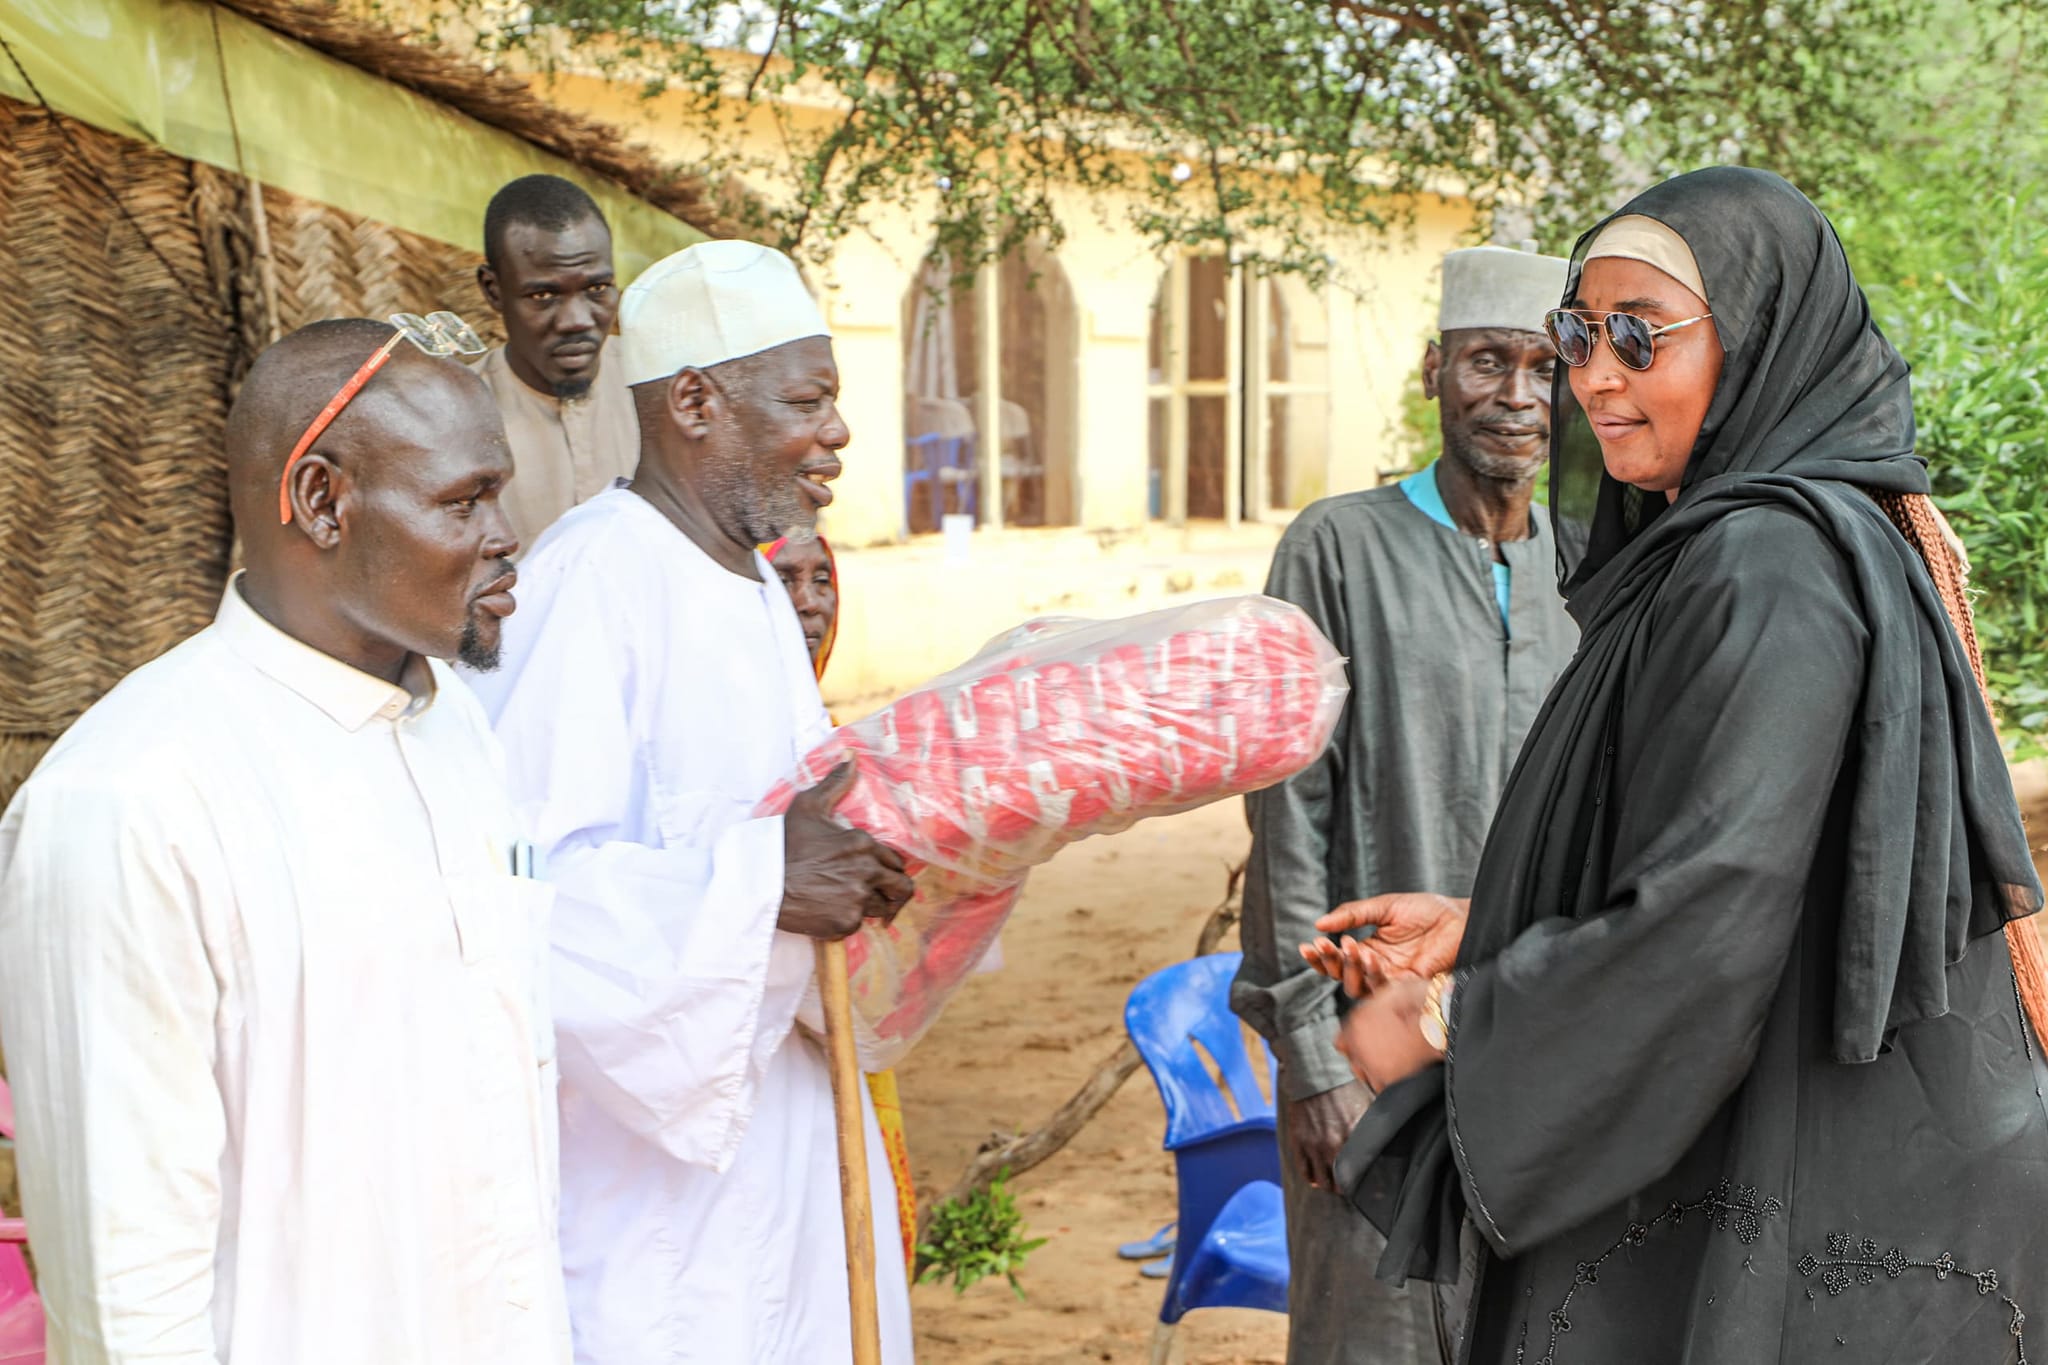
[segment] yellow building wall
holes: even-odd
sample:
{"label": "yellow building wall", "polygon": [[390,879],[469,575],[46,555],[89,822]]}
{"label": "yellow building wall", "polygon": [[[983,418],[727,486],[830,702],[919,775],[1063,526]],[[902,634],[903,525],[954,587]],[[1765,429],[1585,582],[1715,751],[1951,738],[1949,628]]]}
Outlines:
{"label": "yellow building wall", "polygon": [[904,274],[885,245],[867,237],[848,238],[838,249],[824,294],[826,321],[833,331],[835,357],[841,376],[840,407],[853,439],[843,455],[847,472],[834,484],[835,502],[825,515],[822,529],[836,541],[855,546],[900,539],[903,516],[902,482],[904,470],[904,356],[901,315],[901,290],[892,286]]}
{"label": "yellow building wall", "polygon": [[1328,490],[1333,494],[1378,483],[1376,470],[1401,464],[1400,430],[1403,401],[1418,378],[1424,347],[1435,334],[1442,256],[1455,247],[1472,244],[1473,210],[1466,201],[1430,199],[1418,207],[1412,231],[1399,231],[1380,241],[1361,239],[1355,251],[1340,258],[1341,281],[1330,289],[1332,402]]}
{"label": "yellow building wall", "polygon": [[1166,265],[1137,233],[1098,206],[1076,197],[1059,205],[1069,235],[1054,254],[1068,276],[1078,311],[1079,346],[1075,365],[1077,522],[1084,529],[1114,530],[1144,527],[1148,517],[1147,458],[1148,444],[1147,351],[1152,303]]}
{"label": "yellow building wall", "polygon": [[[826,692],[843,710],[856,710],[954,665],[1000,630],[1038,613],[1121,615],[1216,593],[1258,591],[1286,512],[1264,525],[1165,527],[1147,521],[1147,349],[1152,303],[1166,271],[1166,259],[1129,224],[1126,206],[1076,197],[1060,205],[1068,236],[1055,253],[1078,310],[1072,372],[1054,377],[1073,396],[1075,527],[977,531],[963,556],[936,537],[906,537],[904,502],[905,302],[931,238],[931,210],[886,214],[842,240],[822,267],[805,267],[832,327],[852,445],[822,528],[841,555],[843,620]],[[1402,404],[1434,326],[1440,257],[1466,240],[1473,212],[1463,200],[1432,200],[1419,207],[1413,226],[1380,239],[1364,233],[1340,251],[1317,333],[1326,338],[1328,381],[1326,468],[1290,471],[1294,485],[1336,493],[1371,485],[1379,470],[1405,462],[1398,443]],[[675,103],[593,76],[565,75],[542,83],[547,97],[623,128],[664,156],[691,163],[707,152]],[[773,156],[782,137],[765,111],[738,125],[741,155]],[[798,123],[827,117],[823,110],[783,109]],[[773,198],[775,185],[751,182],[753,191]]]}

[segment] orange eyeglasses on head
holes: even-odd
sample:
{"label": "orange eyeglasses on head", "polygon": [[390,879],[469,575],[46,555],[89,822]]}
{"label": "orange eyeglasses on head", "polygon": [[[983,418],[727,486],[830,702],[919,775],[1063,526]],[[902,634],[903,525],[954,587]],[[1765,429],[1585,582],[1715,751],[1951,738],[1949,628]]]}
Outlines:
{"label": "orange eyeglasses on head", "polygon": [[461,317],[449,311],[437,311],[424,316],[411,313],[395,313],[386,319],[397,330],[356,371],[312,421],[295,443],[280,476],[279,493],[280,524],[288,525],[293,519],[288,490],[288,479],[295,466],[315,442],[385,364],[401,341],[408,341],[429,356],[479,355],[489,348]]}

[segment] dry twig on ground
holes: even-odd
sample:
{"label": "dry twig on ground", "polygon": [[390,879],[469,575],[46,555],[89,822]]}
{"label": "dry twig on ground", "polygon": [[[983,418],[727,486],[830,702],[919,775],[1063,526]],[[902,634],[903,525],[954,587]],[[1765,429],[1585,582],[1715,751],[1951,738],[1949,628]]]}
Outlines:
{"label": "dry twig on ground", "polygon": [[[1104,1106],[1141,1063],[1136,1049],[1127,1038],[1043,1124],[1030,1132],[986,1142],[951,1188],[919,1209],[918,1240],[922,1244],[932,1209],[941,1204],[966,1199],[1006,1173],[1012,1177],[1039,1165],[1065,1147]],[[1228,869],[1225,895],[1205,921],[1191,956],[1198,957],[1215,952],[1227,933],[1237,924],[1241,907],[1241,887],[1245,866],[1241,861]]]}

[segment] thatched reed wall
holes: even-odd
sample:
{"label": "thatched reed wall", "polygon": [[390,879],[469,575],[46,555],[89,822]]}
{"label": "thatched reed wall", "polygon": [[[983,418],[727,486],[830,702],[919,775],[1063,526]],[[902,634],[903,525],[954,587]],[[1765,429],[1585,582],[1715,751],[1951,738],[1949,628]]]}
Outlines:
{"label": "thatched reed wall", "polygon": [[[223,478],[222,432],[235,383],[270,332],[265,293],[255,265],[248,197],[240,178],[0,97],[0,333],[10,344],[0,371],[0,805],[6,802],[57,733],[125,674],[207,623],[224,584],[232,544]],[[473,282],[473,254],[273,190],[265,196],[280,329],[328,317],[450,308],[494,327]]]}
{"label": "thatched reed wall", "polygon": [[[285,332],[313,321],[336,316],[384,316],[397,311],[427,312],[445,308],[462,314],[492,344],[503,340],[499,319],[489,311],[474,279],[481,256],[336,209],[272,190],[264,195],[272,252],[275,263],[280,326]],[[236,177],[201,166],[200,174],[235,200],[230,220],[239,229],[246,220],[246,203]]]}
{"label": "thatched reed wall", "polygon": [[[70,142],[41,110],[0,98],[0,332],[11,344],[0,382],[0,794],[9,794],[57,732],[119,677],[202,624],[225,571],[228,535],[218,447],[236,346],[221,317],[170,274],[211,289],[212,277],[196,219],[192,165],[67,120]],[[149,241],[121,217],[92,175],[96,171],[120,197]]]}

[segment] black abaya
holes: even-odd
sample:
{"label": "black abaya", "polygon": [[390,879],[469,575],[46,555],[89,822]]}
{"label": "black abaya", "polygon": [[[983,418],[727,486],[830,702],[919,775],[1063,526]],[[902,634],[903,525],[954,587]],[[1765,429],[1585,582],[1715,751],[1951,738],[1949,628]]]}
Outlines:
{"label": "black abaya", "polygon": [[2000,928],[2041,903],[1994,735],[1925,569],[1863,490],[1923,490],[1903,365],[1875,331],[1824,218],[1782,180],[1723,169],[1665,184],[1626,209],[1666,220],[1693,246],[1726,351],[1722,382],[1677,503],[1648,509],[1610,480],[1602,484],[1570,602],[1586,633],[1519,758],[1481,862],[1451,1003],[1449,1060],[1381,1094],[1347,1145],[1339,1176],[1390,1242],[1383,1277],[1453,1274],[1459,1225],[1468,1216],[1488,1243],[1464,1354],[1474,1365],[2006,1361],[2025,1358],[2025,1310],[2048,1311],[2048,1126]]}

